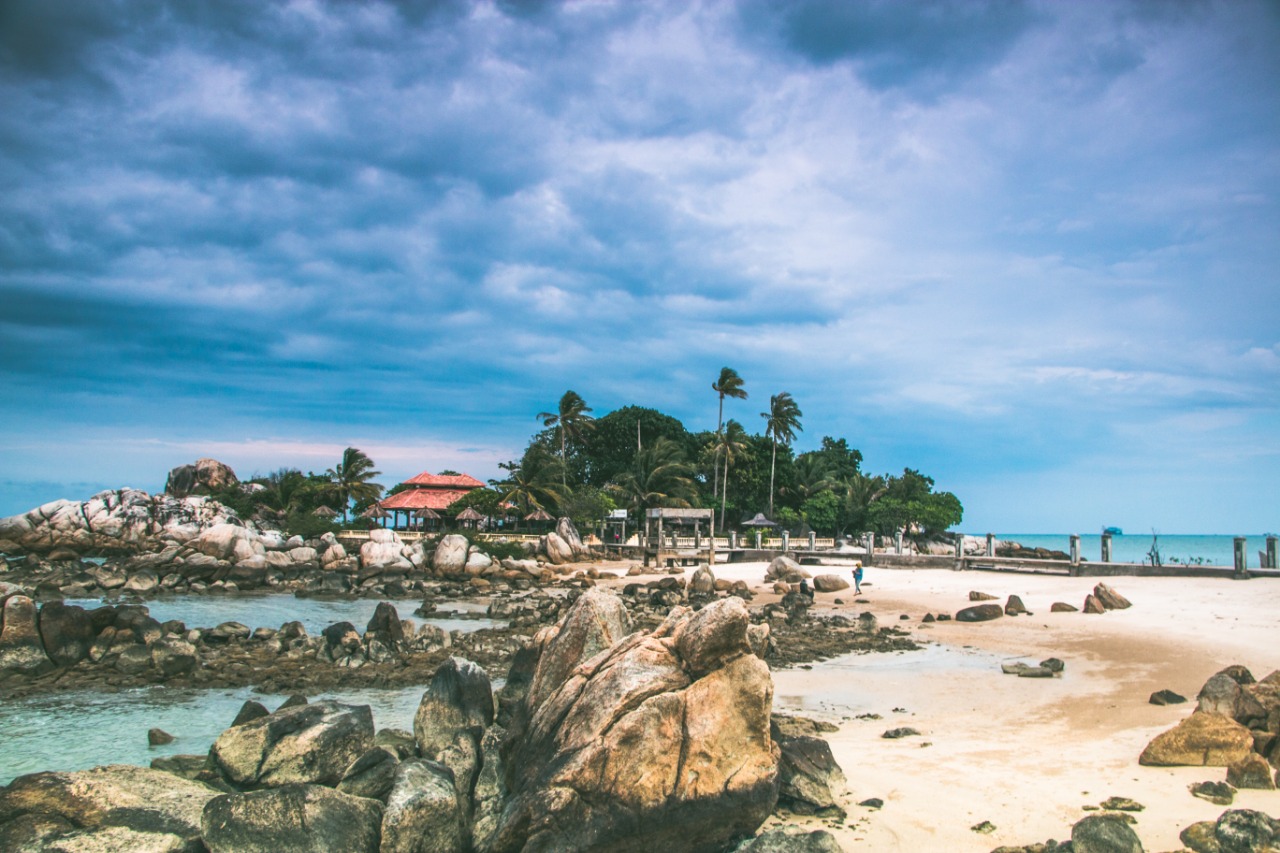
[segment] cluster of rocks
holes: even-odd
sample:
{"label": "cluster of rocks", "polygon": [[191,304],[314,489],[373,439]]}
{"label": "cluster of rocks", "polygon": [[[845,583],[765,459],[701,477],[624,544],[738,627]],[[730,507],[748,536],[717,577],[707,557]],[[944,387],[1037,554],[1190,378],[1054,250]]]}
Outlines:
{"label": "cluster of rocks", "polygon": [[[1016,595],[1010,595],[1003,607],[995,602],[996,596],[978,591],[970,591],[969,596],[970,601],[983,603],[973,604],[957,612],[955,617],[958,622],[985,622],[1005,616],[1034,615],[1026,607],[1021,598]],[[1061,602],[1052,603],[1050,612],[1068,612],[1103,613],[1109,610],[1125,609],[1133,606],[1126,598],[1105,583],[1098,583],[1085,599],[1083,609]]]}
{"label": "cluster of rocks", "polygon": [[[747,610],[740,599],[726,597],[696,611],[679,606],[653,631],[634,631],[622,600],[602,590],[588,590],[557,624],[543,628],[515,660],[497,703],[485,670],[466,660],[450,657],[434,672],[414,718],[413,731],[375,730],[369,707],[292,698],[273,713],[251,702],[204,755],[158,757],[149,769],[119,765],[72,773],[35,773],[0,789],[0,849],[122,849],[238,851],[449,851],[718,849],[752,835],[780,800],[805,813],[830,813],[844,778],[810,722],[771,718],[772,683],[767,666],[753,653]],[[377,642],[395,642],[393,627],[383,626]],[[757,839],[755,850],[777,849]]]}
{"label": "cluster of rocks", "polygon": [[42,598],[66,597],[85,598],[126,594],[146,596],[168,593],[210,593],[274,589],[317,595],[356,595],[368,597],[408,597],[428,589],[431,583],[443,580],[466,584],[471,592],[523,588],[562,581],[573,567],[563,564],[552,565],[536,559],[494,558],[459,534],[445,535],[437,544],[404,543],[393,530],[374,530],[356,554],[349,554],[343,544],[329,532],[314,540],[283,536],[275,531],[260,532],[238,524],[220,521],[182,544],[170,543],[156,552],[97,563],[72,557],[54,562],[34,555],[0,564],[8,578],[23,580]]}
{"label": "cluster of rocks", "polygon": [[1139,757],[1140,764],[1158,766],[1186,765],[1227,768],[1227,784],[1236,788],[1275,789],[1280,782],[1280,702],[1280,670],[1259,681],[1243,665],[1232,665],[1208,678],[1197,697],[1197,706],[1189,717],[1151,741]]}
{"label": "cluster of rocks", "polygon": [[[1216,820],[1198,822],[1182,830],[1178,839],[1193,853],[1271,853],[1280,848],[1280,822],[1259,811],[1243,809],[1223,812]],[[1127,815],[1112,812],[1086,816],[1072,827],[1070,840],[1061,843],[1054,840],[1022,846],[1000,846],[991,853],[1143,853],[1144,848]]]}
{"label": "cluster of rocks", "polygon": [[199,664],[199,652],[181,623],[160,623],[150,617],[146,608],[138,605],[106,606],[89,610],[55,601],[38,604],[17,587],[0,582],[0,680],[18,676],[38,676],[58,668],[73,667],[83,661],[103,664],[125,673],[154,672],[163,678],[191,672]]}
{"label": "cluster of rocks", "polygon": [[765,584],[773,584],[773,591],[781,596],[800,592],[802,582],[811,580],[814,593],[834,593],[850,588],[850,584],[844,577],[834,574],[823,574],[814,576],[794,560],[784,555],[776,558],[770,563],[764,578]]}

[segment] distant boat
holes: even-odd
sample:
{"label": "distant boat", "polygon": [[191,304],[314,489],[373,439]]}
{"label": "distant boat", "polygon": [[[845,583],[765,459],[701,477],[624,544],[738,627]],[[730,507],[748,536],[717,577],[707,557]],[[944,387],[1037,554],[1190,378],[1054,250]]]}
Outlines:
{"label": "distant boat", "polygon": [[1102,533],[1109,535],[1123,535],[1123,530],[1118,527],[1105,527]]}

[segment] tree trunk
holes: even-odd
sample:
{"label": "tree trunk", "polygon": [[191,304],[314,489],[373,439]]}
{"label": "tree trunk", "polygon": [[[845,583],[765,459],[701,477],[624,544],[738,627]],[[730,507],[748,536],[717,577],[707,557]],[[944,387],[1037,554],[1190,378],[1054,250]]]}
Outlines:
{"label": "tree trunk", "polygon": [[770,485],[769,506],[769,515],[771,521],[774,514],[774,486],[776,463],[776,451],[777,445],[776,440],[773,443],[771,467]]}
{"label": "tree trunk", "polygon": [[[718,455],[714,458],[713,481],[713,501],[717,494],[718,488],[719,460]],[[719,401],[718,423],[717,430],[717,438],[720,438],[723,427],[723,394],[721,394]]]}

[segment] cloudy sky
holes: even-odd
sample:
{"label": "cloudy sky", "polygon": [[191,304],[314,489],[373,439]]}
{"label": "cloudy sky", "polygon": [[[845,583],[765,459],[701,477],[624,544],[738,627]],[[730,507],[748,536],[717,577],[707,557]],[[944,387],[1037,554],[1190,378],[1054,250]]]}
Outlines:
{"label": "cloudy sky", "polygon": [[0,515],[122,484],[159,491],[169,467],[213,455],[247,476],[287,465],[323,471],[351,444],[369,452],[391,483],[422,470],[461,469],[485,479],[522,449],[542,412],[572,387],[600,414],[627,403],[657,407],[695,428],[715,428],[714,378],[723,364],[739,370],[752,396],[725,408],[755,431],[770,394],[789,390],[805,412],[797,450],[845,435],[875,473],[918,467],[963,499],[970,532],[1095,532],[1102,524],[1174,532],[1259,533],[1280,528],[1280,14],[1275,2],[631,2],[236,2],[5,0],[0,14]]}

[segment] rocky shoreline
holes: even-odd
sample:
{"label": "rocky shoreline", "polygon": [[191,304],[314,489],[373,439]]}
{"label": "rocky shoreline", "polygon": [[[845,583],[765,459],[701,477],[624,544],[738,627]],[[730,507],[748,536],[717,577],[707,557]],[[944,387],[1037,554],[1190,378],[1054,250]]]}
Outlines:
{"label": "rocky shoreline", "polygon": [[[374,728],[369,707],[291,699],[272,713],[251,702],[205,755],[160,757],[150,769],[119,765],[72,773],[34,773],[0,789],[0,847],[7,849],[306,850],[377,850],[504,851],[546,849],[726,849],[751,836],[780,804],[801,814],[841,815],[831,787],[844,779],[810,723],[771,716],[772,682],[760,653],[768,646],[769,628],[751,621],[743,600],[727,595],[696,610],[678,605],[652,630],[636,630],[620,595],[590,588],[514,657],[502,689],[495,697],[487,671],[469,660],[450,655],[434,666],[411,732]],[[380,607],[361,643],[398,644],[392,607]],[[772,850],[767,839],[747,842],[745,849]],[[331,654],[345,639],[325,636]]]}

